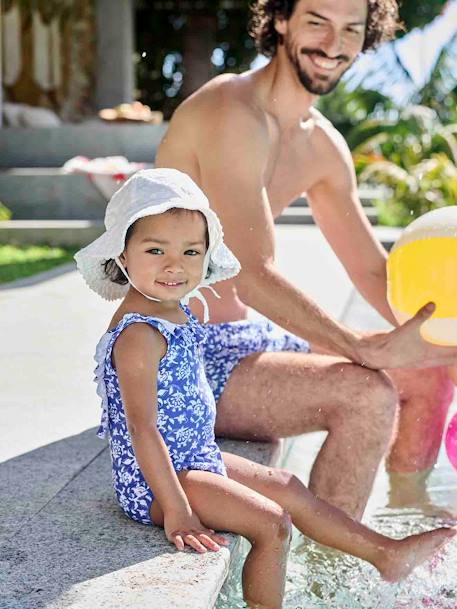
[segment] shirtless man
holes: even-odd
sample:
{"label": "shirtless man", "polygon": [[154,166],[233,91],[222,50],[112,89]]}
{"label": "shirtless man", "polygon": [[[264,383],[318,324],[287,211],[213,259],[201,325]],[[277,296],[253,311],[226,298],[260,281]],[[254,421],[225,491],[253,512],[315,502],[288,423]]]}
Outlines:
{"label": "shirtless man", "polygon": [[[359,200],[351,155],[341,135],[312,107],[318,96],[331,91],[359,53],[392,36],[397,28],[396,0],[257,0],[254,4],[253,32],[259,50],[273,58],[265,68],[236,75],[221,75],[206,84],[178,107],[159,149],[156,165],[173,167],[188,173],[203,189],[222,221],[227,244],[239,258],[243,270],[236,279],[216,286],[222,300],[207,297],[211,314],[210,339],[206,348],[207,372],[218,402],[217,433],[221,436],[245,439],[275,439],[317,430],[328,430],[328,436],[314,463],[310,480],[311,491],[360,519],[380,462],[390,443],[400,401],[399,433],[387,460],[391,471],[417,471],[432,467],[440,444],[444,422],[453,391],[445,366],[456,361],[457,349],[430,346],[420,338],[419,327],[434,309],[425,307],[409,323],[388,333],[364,336],[337,323],[277,271],[274,264],[274,219],[292,201],[305,191],[316,222],[361,294],[386,320],[397,326],[386,299],[386,253],[375,237]],[[277,336],[264,324],[245,321],[248,305],[295,336]],[[313,344],[310,353],[305,339]]]}

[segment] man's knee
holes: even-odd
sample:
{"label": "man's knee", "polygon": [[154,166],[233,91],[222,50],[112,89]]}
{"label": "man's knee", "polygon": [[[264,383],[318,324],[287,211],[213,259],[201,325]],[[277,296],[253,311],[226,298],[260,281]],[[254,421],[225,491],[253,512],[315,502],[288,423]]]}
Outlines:
{"label": "man's knee", "polygon": [[394,421],[397,414],[398,405],[399,401],[398,392],[393,382],[385,372],[381,371],[370,371],[375,378],[370,382],[372,383],[369,390],[369,404],[368,408],[373,410],[373,413],[377,413],[385,418],[388,423]]}
{"label": "man's knee", "polygon": [[392,380],[384,372],[363,368],[354,364],[347,364],[352,367],[352,384],[347,391],[342,391],[342,398],[345,403],[343,409],[337,412],[337,423],[343,422],[350,426],[359,427],[365,427],[369,424],[370,429],[375,429],[379,432],[385,430],[387,434],[392,431],[397,417],[398,399],[398,393]]}

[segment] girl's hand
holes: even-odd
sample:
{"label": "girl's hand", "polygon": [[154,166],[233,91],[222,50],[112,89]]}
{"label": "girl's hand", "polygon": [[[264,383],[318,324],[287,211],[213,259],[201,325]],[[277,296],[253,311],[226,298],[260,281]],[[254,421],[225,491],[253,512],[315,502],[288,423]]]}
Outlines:
{"label": "girl's hand", "polygon": [[208,548],[213,551],[218,551],[221,545],[228,545],[228,541],[223,537],[215,533],[214,530],[208,529],[202,525],[197,515],[190,509],[185,512],[174,512],[164,514],[164,528],[167,539],[174,544],[178,550],[183,551],[186,544],[200,553],[206,553]]}

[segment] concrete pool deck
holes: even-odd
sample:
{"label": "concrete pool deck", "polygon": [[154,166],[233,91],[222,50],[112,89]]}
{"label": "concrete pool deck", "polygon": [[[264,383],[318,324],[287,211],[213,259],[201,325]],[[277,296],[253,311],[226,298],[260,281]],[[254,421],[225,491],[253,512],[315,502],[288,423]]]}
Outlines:
{"label": "concrete pool deck", "polygon": [[[119,513],[110,484],[109,456],[104,443],[94,435],[101,407],[92,382],[94,347],[118,304],[104,302],[90,292],[72,265],[50,274],[51,278],[41,282],[30,280],[1,289],[0,347],[2,440],[0,450],[0,609],[85,609],[89,607],[135,609],[146,607],[204,609],[212,607],[229,568],[231,555],[236,554],[237,539],[232,537],[230,549],[201,556],[188,552],[177,554],[159,531],[129,521]],[[334,317],[360,328],[367,309],[356,296],[345,272],[316,227],[281,226],[276,228],[278,268]],[[252,443],[224,443],[224,447],[268,463],[278,459],[277,447]]]}

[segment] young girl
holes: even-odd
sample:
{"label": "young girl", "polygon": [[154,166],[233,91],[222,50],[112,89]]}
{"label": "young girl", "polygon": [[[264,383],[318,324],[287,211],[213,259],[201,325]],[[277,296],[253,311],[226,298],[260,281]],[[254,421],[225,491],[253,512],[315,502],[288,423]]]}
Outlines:
{"label": "young girl", "polygon": [[299,479],[283,470],[263,466],[232,454],[220,453],[214,437],[215,402],[204,373],[201,345],[206,332],[182,302],[195,295],[203,300],[198,288],[236,275],[240,265],[222,241],[222,229],[203,192],[183,173],[169,168],[136,172],[112,198],[105,214],[106,233],[75,255],[79,268],[89,286],[106,300],[124,298],[96,349],[96,378],[103,408],[100,436],[109,433],[114,487],[122,510],[135,521],[162,526],[169,541],[182,551],[187,544],[198,552],[216,551],[227,542],[214,529],[234,532],[247,538],[252,546],[243,568],[243,591],[248,606],[275,609],[281,608],[285,579],[285,568],[292,523],[307,537],[362,558],[374,565],[388,582],[400,579],[437,550],[456,531],[445,528],[395,541],[372,531],[312,495]]}

